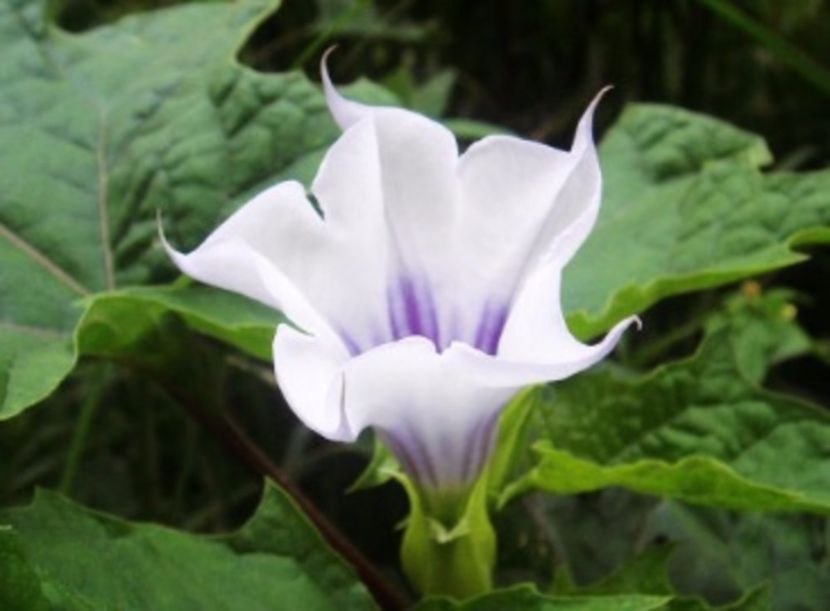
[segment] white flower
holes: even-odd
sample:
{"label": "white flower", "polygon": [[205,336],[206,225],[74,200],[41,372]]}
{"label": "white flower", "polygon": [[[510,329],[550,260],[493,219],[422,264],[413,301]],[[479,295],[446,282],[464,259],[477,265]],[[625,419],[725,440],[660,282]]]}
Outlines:
{"label": "white flower", "polygon": [[323,213],[316,212],[300,182],[286,181],[265,190],[243,206],[189,255],[167,249],[181,271],[203,282],[240,293],[283,311],[296,326],[280,325],[273,346],[276,376],[288,403],[305,424],[330,440],[351,441],[366,427],[374,427],[418,486],[433,490],[465,487],[477,477],[489,454],[499,411],[519,389],[529,384],[560,380],[591,366],[610,352],[634,318],[623,320],[596,346],[578,342],[567,329],[560,305],[560,273],[592,229],[599,210],[602,180],[590,129],[596,99],[581,119],[570,152],[511,137],[490,136],[472,145],[460,156],[453,134],[433,120],[403,109],[365,106],[342,98],[333,87],[323,64],[323,79],[329,110],[344,132],[327,153],[310,189]]}

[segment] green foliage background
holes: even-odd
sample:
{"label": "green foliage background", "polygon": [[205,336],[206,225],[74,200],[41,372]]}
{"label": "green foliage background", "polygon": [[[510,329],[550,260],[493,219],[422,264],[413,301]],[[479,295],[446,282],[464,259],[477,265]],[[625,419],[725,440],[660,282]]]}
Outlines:
{"label": "green foliage background", "polygon": [[[331,65],[347,94],[372,102],[399,103],[441,119],[464,141],[505,130],[565,147],[584,103],[609,81],[617,86],[600,113],[604,209],[595,231],[564,276],[570,327],[586,339],[601,333],[626,314],[642,312],[645,330],[626,339],[615,360],[554,387],[529,389],[506,410],[490,480],[492,506],[500,536],[498,583],[505,588],[461,604],[446,599],[419,602],[418,609],[821,609],[830,596],[830,9],[821,1],[564,1],[451,3],[321,0],[240,0],[236,2],[2,0],[0,4],[0,609],[394,608],[415,604],[398,570],[396,524],[406,515],[403,493],[386,482],[387,458],[368,437],[352,447],[316,439],[298,423],[280,398],[271,373],[269,341],[281,316],[248,301],[178,279],[157,242],[156,213],[160,209],[171,239],[183,249],[197,244],[205,234],[261,186],[290,176],[307,182],[336,133],[315,80],[319,53],[333,41],[342,45]],[[324,516],[351,544],[334,546],[353,561],[355,549],[377,568],[364,582],[332,547]],[[263,475],[303,494],[302,509]],[[310,510],[325,540],[302,514]],[[363,472],[360,488],[343,492]]]}

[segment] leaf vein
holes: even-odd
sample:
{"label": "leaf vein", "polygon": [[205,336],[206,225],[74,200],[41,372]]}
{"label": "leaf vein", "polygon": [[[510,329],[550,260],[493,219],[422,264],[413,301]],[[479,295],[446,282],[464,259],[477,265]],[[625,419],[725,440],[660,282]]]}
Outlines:
{"label": "leaf vein", "polygon": [[0,234],[9,241],[12,245],[20,250],[42,267],[62,283],[81,295],[86,296],[92,292],[82,285],[75,279],[53,261],[40,251],[10,229],[4,224],[0,222]]}
{"label": "leaf vein", "polygon": [[109,224],[108,203],[108,178],[106,157],[107,135],[107,124],[106,113],[102,112],[99,121],[98,139],[96,147],[97,179],[97,203],[99,215],[99,222],[106,287],[111,290],[115,288],[114,267]]}

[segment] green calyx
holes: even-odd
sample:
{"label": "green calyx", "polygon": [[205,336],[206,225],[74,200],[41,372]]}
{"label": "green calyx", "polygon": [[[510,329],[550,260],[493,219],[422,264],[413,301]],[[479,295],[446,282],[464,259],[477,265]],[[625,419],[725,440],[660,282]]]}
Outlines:
{"label": "green calyx", "polygon": [[473,485],[465,489],[430,491],[420,489],[404,475],[398,475],[407,492],[412,507],[406,524],[401,553],[404,572],[416,588],[425,595],[446,595],[461,599],[488,592],[492,587],[492,573],[495,561],[496,537],[487,511],[487,480],[486,470]]}

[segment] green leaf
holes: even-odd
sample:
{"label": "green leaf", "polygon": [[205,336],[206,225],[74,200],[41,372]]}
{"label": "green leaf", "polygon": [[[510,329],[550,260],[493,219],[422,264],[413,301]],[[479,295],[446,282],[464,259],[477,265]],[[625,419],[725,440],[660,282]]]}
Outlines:
{"label": "green leaf", "polygon": [[512,135],[511,131],[504,127],[481,121],[464,118],[444,118],[441,122],[459,138],[463,140],[477,140],[492,135]]}
{"label": "green leaf", "polygon": [[403,475],[396,460],[377,435],[373,435],[371,455],[366,466],[349,488],[349,492],[354,492],[371,488],[382,485],[393,480],[398,476]]}
{"label": "green leaf", "polygon": [[647,611],[665,608],[671,597],[640,595],[584,596],[549,596],[542,594],[531,585],[521,585],[493,592],[461,603],[448,599],[427,599],[415,607],[414,611],[508,611],[512,610],[549,611]]}
{"label": "green leaf", "polygon": [[[7,330],[0,351],[0,366],[7,376],[0,378],[0,396],[5,398],[0,405],[0,420],[12,417],[56,388],[62,379],[73,367],[78,355],[100,356],[108,358],[120,357],[139,350],[146,345],[146,335],[158,332],[167,316],[177,315],[192,329],[230,344],[253,356],[269,359],[275,326],[285,320],[278,312],[233,294],[211,288],[180,283],[180,285],[157,287],[136,287],[96,294],[83,302],[85,307],[72,339],[60,336],[50,337],[38,332],[30,334]],[[157,346],[148,350],[148,354],[159,353],[166,343],[175,341],[172,336],[158,336]]]}
{"label": "green leaf", "polygon": [[52,392],[76,363],[71,338],[61,333],[48,331],[40,328],[9,324],[0,324],[0,420],[12,417]]}
{"label": "green leaf", "polygon": [[639,313],[666,296],[708,288],[796,263],[806,258],[792,247],[830,241],[830,171],[799,174],[762,174],[757,167],[771,160],[762,139],[717,120],[679,109],[650,105],[629,106],[601,144],[601,161],[604,178],[603,207],[596,228],[565,271],[563,297],[573,331],[584,338],[597,335],[628,314]]}
{"label": "green leaf", "polygon": [[673,597],[666,608],[671,611],[710,611],[717,608],[722,611],[751,611],[769,608],[769,591],[765,588],[755,588],[732,603],[722,606],[713,607],[701,598],[678,595],[669,579],[668,570],[668,562],[674,551],[674,546],[665,546],[649,549],[618,569],[614,573],[595,583],[584,586],[574,584],[568,572],[564,570],[557,572],[554,590],[557,594],[584,595],[642,594],[661,595],[669,595]]}
{"label": "green leaf", "polygon": [[[240,65],[234,57],[254,28],[277,7],[277,0],[253,0],[231,3],[197,3],[132,16],[81,34],[68,35],[52,22],[48,1],[10,2],[0,4],[0,79],[4,84],[0,105],[0,146],[11,151],[0,168],[0,348],[0,420],[9,418],[51,393],[73,367],[79,354],[75,339],[78,320],[94,318],[107,303],[120,303],[122,287],[163,280],[172,269],[157,241],[156,212],[161,209],[169,238],[180,248],[190,248],[252,192],[326,148],[339,132],[328,116],[320,90],[299,72],[263,75]],[[262,309],[245,301],[197,289],[151,289],[140,296],[153,304],[170,306],[198,329],[261,357],[268,354],[272,331],[266,336]]]}
{"label": "green leaf", "polygon": [[[53,493],[40,491],[30,506],[0,512],[0,523],[8,523],[10,531],[0,534],[0,547],[10,534],[16,536],[29,565],[20,553],[1,569],[31,579],[33,571],[51,608],[70,609],[176,610],[185,609],[272,609],[288,600],[297,609],[375,609],[372,599],[345,564],[331,552],[287,496],[275,486],[268,483],[256,515],[237,532],[220,538],[194,535],[151,524],[135,524],[82,508]],[[19,588],[21,598],[12,601],[12,609],[30,609],[20,605],[29,590]]]}
{"label": "green leaf", "polygon": [[783,611],[822,609],[830,598],[830,565],[827,561],[830,527],[828,520],[817,516],[760,514],[753,512],[735,513],[710,508],[692,507],[669,501],[651,515],[649,530],[654,537],[667,538],[677,542],[670,566],[670,573],[677,588],[685,592],[695,592],[714,600],[730,598],[761,583],[767,583],[771,602],[770,608]]}
{"label": "green leaf", "polygon": [[830,415],[807,402],[758,389],[741,371],[725,331],[709,336],[695,356],[659,369],[638,379],[606,370],[593,371],[552,387],[538,389],[531,429],[540,436],[535,448],[539,462],[502,492],[502,503],[531,488],[571,494],[619,485],[642,493],[671,497],[694,503],[749,510],[798,510],[830,513]]}
{"label": "green leaf", "polygon": [[[375,3],[364,0],[317,0],[314,5],[317,10],[317,18],[310,28],[313,32],[318,32],[318,36],[314,43],[319,51],[325,48],[325,43],[334,36],[360,38],[362,43],[368,40],[387,40],[402,43],[414,43],[423,40],[429,32],[428,28],[422,25],[398,19],[392,19],[390,14],[382,14]],[[304,52],[304,57],[309,54]]]}
{"label": "green leaf", "polygon": [[181,282],[179,286],[149,287],[133,287],[122,290],[97,294],[89,300],[76,332],[77,343],[83,354],[98,354],[105,352],[129,351],[131,345],[152,329],[160,317],[173,313],[179,316],[194,330],[226,342],[254,356],[266,359],[271,357],[271,345],[276,325],[285,320],[278,312],[231,293],[203,286],[194,286]]}
{"label": "green leaf", "polygon": [[702,599],[691,597],[679,597],[673,600],[666,610],[670,611],[768,611],[772,608],[770,602],[768,589],[761,587],[750,592],[736,601],[722,606],[711,606]]}
{"label": "green leaf", "polygon": [[491,498],[496,499],[509,481],[528,467],[528,451],[533,440],[533,419],[538,409],[544,409],[545,397],[537,388],[530,387],[517,394],[505,407],[499,421],[496,444],[489,462],[488,485]]}
{"label": "green leaf", "polygon": [[11,528],[0,525],[0,582],[3,586],[0,590],[0,608],[10,611],[45,611],[49,609],[48,600],[44,597],[37,574],[29,562],[22,544],[17,535]]}
{"label": "green leaf", "polygon": [[670,545],[648,550],[610,575],[596,583],[582,587],[574,584],[569,574],[565,570],[557,572],[554,590],[557,594],[605,594],[634,593],[664,595],[673,594],[673,589],[668,578],[666,565],[673,549]]}
{"label": "green leaf", "polygon": [[428,116],[439,117],[444,115],[457,80],[458,74],[457,70],[446,68],[431,76],[428,80],[412,88],[408,102],[412,109]]}
{"label": "green leaf", "polygon": [[[670,610],[749,609],[768,609],[771,597],[777,610],[779,603],[798,599],[792,580],[803,574],[801,589],[804,601],[822,600],[819,578],[824,564],[826,545],[815,545],[822,538],[812,529],[812,547],[789,544],[790,531],[801,522],[821,524],[823,518],[815,516],[740,513],[701,507],[690,508],[674,501],[663,501],[616,488],[595,493],[572,496],[533,495],[509,506],[499,516],[500,564],[508,573],[531,576],[539,583],[550,581],[551,568],[556,568],[552,594],[586,595],[609,594],[672,594]],[[687,528],[683,520],[674,520],[674,508],[686,509],[700,515],[729,516],[723,523],[733,527],[722,529],[725,540],[720,540],[704,529]],[[745,518],[754,523],[768,523],[768,528],[734,528]],[[727,539],[742,529],[747,547],[736,545]],[[775,531],[778,525],[787,526],[784,538]],[[797,605],[781,605],[781,611],[805,607]]]}
{"label": "green leaf", "polygon": [[794,303],[796,297],[793,292],[785,289],[777,289],[761,294],[759,285],[748,282],[743,291],[728,299],[723,310],[712,315],[706,323],[706,333],[711,334],[722,328],[727,328],[737,367],[754,383],[762,382],[769,368],[774,365],[809,352],[813,346],[813,341],[796,321],[797,309]]}

